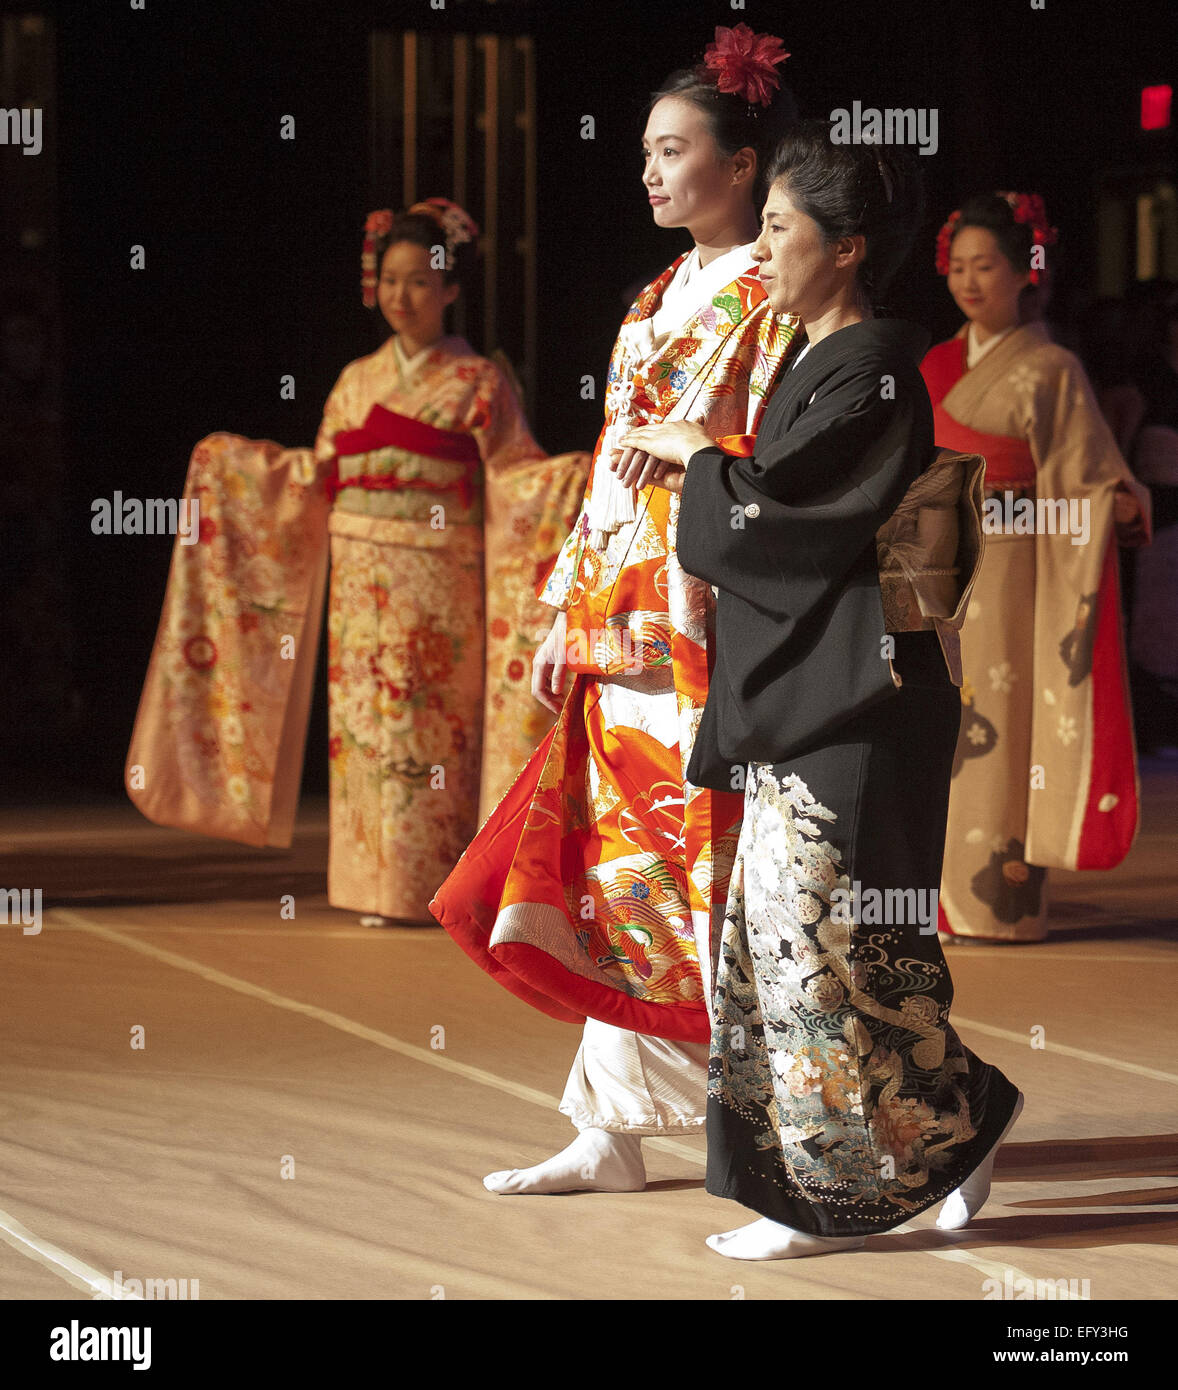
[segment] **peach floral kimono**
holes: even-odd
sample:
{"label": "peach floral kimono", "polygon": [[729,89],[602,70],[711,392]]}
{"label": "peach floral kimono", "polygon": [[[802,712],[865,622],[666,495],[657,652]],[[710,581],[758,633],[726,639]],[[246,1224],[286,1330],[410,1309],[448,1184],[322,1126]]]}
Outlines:
{"label": "peach floral kimono", "polygon": [[126,784],[138,808],[153,821],[260,846],[290,844],[330,553],[328,636],[330,795],[329,899],[333,906],[409,920],[427,920],[428,900],[553,721],[530,694],[530,656],[551,620],[534,595],[581,500],[588,461],[584,454],[546,458],[533,438],[504,371],[457,338],[445,338],[409,361],[391,337],[381,349],[346,366],[328,400],[314,451],[219,434],[202,441],[192,455],[185,495],[200,502],[200,543],[175,547],[165,603],[127,761]]}

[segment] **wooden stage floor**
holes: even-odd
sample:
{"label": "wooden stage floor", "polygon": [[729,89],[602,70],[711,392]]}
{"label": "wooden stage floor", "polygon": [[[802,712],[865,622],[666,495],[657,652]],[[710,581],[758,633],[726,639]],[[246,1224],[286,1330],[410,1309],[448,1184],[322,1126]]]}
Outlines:
{"label": "wooden stage floor", "polygon": [[[1026,1111],[999,1158],[991,1203],[967,1231],[939,1233],[930,1212],[848,1254],[780,1263],[743,1264],[711,1253],[703,1236],[748,1220],[742,1210],[703,1191],[703,1138],[645,1142],[650,1184],[644,1193],[497,1198],[480,1185],[485,1171],[535,1162],[567,1144],[574,1131],[556,1110],[578,1031],[533,1012],[483,976],[438,929],[371,930],[325,902],[326,805],[305,804],[292,851],[255,851],[149,826],[128,804],[29,808],[0,815],[8,885],[42,887],[46,914],[40,935],[0,932],[0,1299],[91,1298],[121,1279],[198,1280],[202,1299],[563,1299],[984,1299],[994,1280],[1068,1280],[1093,1299],[1172,1299],[1178,1291],[1178,767],[1146,766],[1144,828],[1127,862],[1111,874],[1054,875],[1052,937],[1040,946],[950,948],[956,1026],[970,1047],[1002,1067],[1027,1095]],[[296,919],[280,918],[279,898],[294,894]]]}

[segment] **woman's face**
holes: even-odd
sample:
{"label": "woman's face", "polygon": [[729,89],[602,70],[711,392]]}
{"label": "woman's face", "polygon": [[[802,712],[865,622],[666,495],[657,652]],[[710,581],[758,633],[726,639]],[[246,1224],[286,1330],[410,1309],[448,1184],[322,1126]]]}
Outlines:
{"label": "woman's face", "polygon": [[642,142],[644,168],[643,182],[648,192],[655,223],[661,227],[699,227],[723,213],[733,199],[735,158],[723,157],[710,130],[706,115],[691,102],[672,96],[661,98],[651,110]]}
{"label": "woman's face", "polygon": [[1018,273],[1003,253],[993,232],[980,227],[964,226],[954,236],[950,249],[948,288],[965,317],[992,333],[999,332],[1016,324],[1019,318],[1019,294],[1030,282],[1029,272]]}
{"label": "woman's face", "polygon": [[377,297],[382,314],[393,330],[420,346],[428,345],[442,336],[445,308],[457,298],[459,286],[446,284],[443,271],[430,265],[431,252],[423,246],[409,242],[396,242],[389,247],[382,258]]}
{"label": "woman's face", "polygon": [[813,219],[796,207],[789,194],[786,179],[780,179],[771,188],[763,211],[761,231],[752,253],[774,313],[799,315],[804,322],[815,318],[819,309],[828,303],[845,281],[846,271],[840,268],[840,242],[825,243],[821,229]]}

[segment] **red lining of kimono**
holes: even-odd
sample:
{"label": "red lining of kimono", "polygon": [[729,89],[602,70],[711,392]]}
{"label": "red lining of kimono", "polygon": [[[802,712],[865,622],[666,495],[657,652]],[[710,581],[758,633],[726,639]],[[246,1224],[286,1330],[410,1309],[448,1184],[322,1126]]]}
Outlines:
{"label": "red lining of kimono", "polygon": [[555,999],[561,1011],[555,1012],[550,1002],[538,1006],[554,1017],[565,1017],[577,1022],[588,1015],[620,1029],[682,1042],[707,1043],[712,1035],[705,1005],[681,1005],[653,1004],[639,1000],[623,992],[571,974],[539,948],[521,942],[495,947],[491,958],[504,966],[524,985],[543,992],[549,1001]]}
{"label": "red lining of kimono", "polygon": [[[1094,639],[1091,681],[1094,736],[1087,797],[1076,857],[1075,869],[1109,869],[1122,862],[1134,838],[1138,819],[1135,749],[1121,652],[1122,644],[1120,634],[1121,612],[1116,544],[1108,543],[1097,602],[1100,617]],[[1109,792],[1117,796],[1117,804],[1109,811],[1099,810],[1099,801]]]}
{"label": "red lining of kimono", "polygon": [[966,373],[966,341],[963,337],[950,339],[931,348],[920,367],[933,405],[934,415],[934,437],[937,445],[959,452],[981,454],[986,460],[986,484],[1031,485],[1036,481],[1036,466],[1027,440],[979,432],[958,421],[943,408],[942,400]]}
{"label": "red lining of kimono", "polygon": [[[473,489],[473,475],[480,461],[477,442],[470,433],[444,429],[374,404],[360,429],[338,431],[333,441],[336,453],[327,482],[328,495],[332,501],[343,487],[359,487],[365,490],[397,490],[412,488],[441,492],[459,490],[464,508],[470,505]],[[361,474],[341,481],[338,469],[338,458],[356,456],[394,446],[428,458],[467,465],[467,472],[453,483],[440,484],[421,479],[404,480],[386,475]]]}
{"label": "red lining of kimono", "polygon": [[519,837],[518,820],[528,814],[555,730],[554,726],[488,819],[478,837],[487,837],[488,845],[473,859],[469,847],[430,905],[430,911],[460,948],[482,969],[512,994],[556,1020],[581,1024],[588,1015],[626,1030],[687,1042],[708,1042],[711,1027],[704,1004],[667,1005],[646,1003],[620,991],[573,974],[546,952],[521,942],[506,943],[492,949],[488,945]]}
{"label": "red lining of kimono", "polygon": [[756,434],[733,434],[720,437],[716,442],[718,447],[727,453],[742,457],[751,457],[755,451]]}
{"label": "red lining of kimono", "polygon": [[921,363],[920,370],[935,406],[966,372],[966,339],[962,336],[948,339],[931,348]]}

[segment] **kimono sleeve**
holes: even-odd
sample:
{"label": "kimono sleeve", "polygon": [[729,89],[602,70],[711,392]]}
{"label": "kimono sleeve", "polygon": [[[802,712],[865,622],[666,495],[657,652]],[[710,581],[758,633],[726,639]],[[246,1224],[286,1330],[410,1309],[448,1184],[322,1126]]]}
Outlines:
{"label": "kimono sleeve", "polygon": [[355,405],[354,374],[349,364],[342,372],[328,397],[314,447],[315,459],[322,464],[331,459],[335,453],[334,438],[340,431],[355,427],[362,422],[355,419]]}
{"label": "kimono sleeve", "polygon": [[[471,428],[483,459],[487,486],[488,522],[492,523],[507,489],[517,491],[506,479],[517,472],[522,478],[544,461],[539,471],[553,480],[551,495],[535,507],[534,520],[547,557],[537,567],[543,581],[535,583],[533,596],[548,607],[567,608],[578,565],[589,460],[585,454],[560,455],[548,461],[531,433],[516,393],[505,374],[494,364],[488,362],[485,379],[476,397]],[[565,538],[554,558],[548,537],[549,527],[556,526]],[[567,526],[572,507],[581,506],[571,529]]]}
{"label": "kimono sleeve", "polygon": [[532,436],[515,393],[505,375],[490,362],[478,387],[468,426],[479,447],[484,469],[486,688],[480,804],[483,818],[492,810],[552,724],[552,715],[531,697],[529,676],[533,651],[552,625],[552,612],[538,600],[537,581],[552,568],[554,556],[581,501],[589,460],[585,453],[546,457]]}
{"label": "kimono sleeve", "polygon": [[684,569],[762,609],[799,619],[839,588],[920,471],[932,450],[932,418],[927,392],[915,370],[898,379],[894,400],[880,390],[888,364],[861,357],[838,368],[788,429],[775,437],[771,406],[751,457],[732,457],[717,449],[700,450],[688,463],[678,519],[677,554]]}
{"label": "kimono sleeve", "polygon": [[537,587],[536,596],[543,603],[553,608],[565,610],[569,607],[573,587],[579,570],[583,544],[587,527],[588,488],[586,490],[578,515],[562,544],[553,564],[547,575]]}
{"label": "kimono sleeve", "polygon": [[[142,813],[156,823],[258,846],[291,845],[313,688],[328,563],[328,502],[305,449],[285,449],[276,443],[217,433],[200,442],[192,455],[184,496],[201,500],[201,543],[189,546],[177,535],[163,609],[127,757],[126,790]],[[225,711],[232,711],[237,732],[226,733]]]}
{"label": "kimono sleeve", "polygon": [[521,405],[512,386],[503,372],[496,364],[488,361],[483,369],[468,417],[467,426],[477,443],[486,478],[526,465],[544,457],[543,451],[532,435]]}
{"label": "kimono sleeve", "polygon": [[[1042,769],[1042,780],[1028,801],[1024,855],[1026,862],[1048,868],[1089,869],[1113,867],[1124,858],[1136,833],[1139,810],[1135,755],[1120,606],[1114,511],[1117,492],[1129,492],[1140,504],[1139,522],[1148,530],[1149,501],[1123,460],[1077,358],[1054,345],[1010,374],[1019,419],[1036,465],[1036,502],[1051,505],[1044,512],[1046,524],[1035,527],[1033,591],[1025,595],[1025,612],[1033,625],[1033,679],[1052,695],[1050,704],[1036,700],[1030,710],[1029,765]],[[1069,531],[1050,521],[1053,510],[1067,505]]]}
{"label": "kimono sleeve", "polygon": [[1129,495],[1135,504],[1135,514],[1114,528],[1121,544],[1138,545],[1148,541],[1151,513],[1150,492],[1133,476],[1118,447],[1080,362],[1069,352],[1056,348],[1052,353],[1054,369],[1034,374],[1023,394],[1023,427],[1041,479],[1041,490],[1054,497],[1089,498],[1093,511],[1112,505],[1118,492]]}

